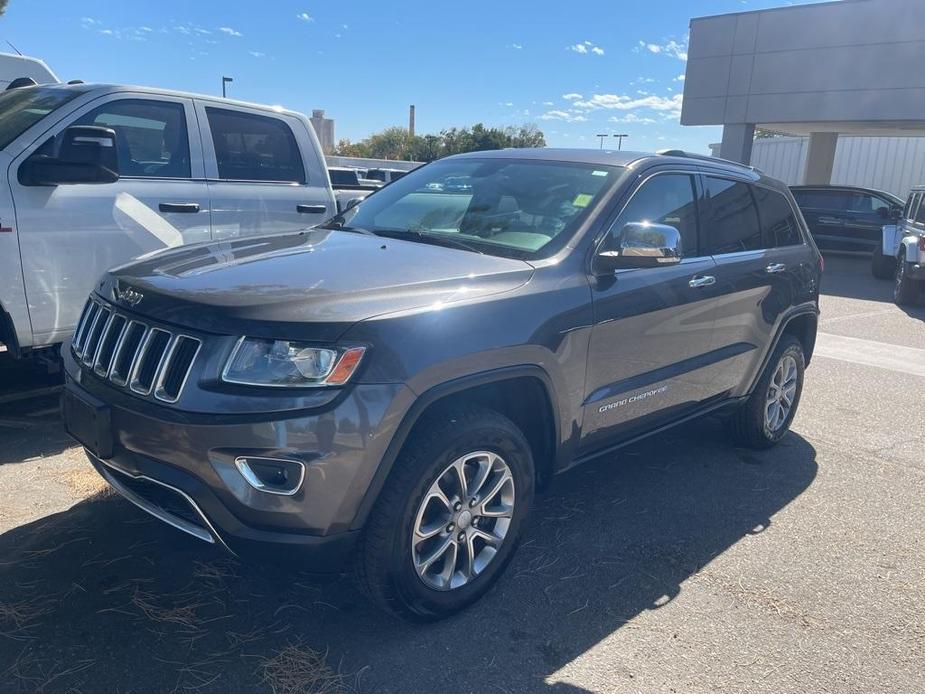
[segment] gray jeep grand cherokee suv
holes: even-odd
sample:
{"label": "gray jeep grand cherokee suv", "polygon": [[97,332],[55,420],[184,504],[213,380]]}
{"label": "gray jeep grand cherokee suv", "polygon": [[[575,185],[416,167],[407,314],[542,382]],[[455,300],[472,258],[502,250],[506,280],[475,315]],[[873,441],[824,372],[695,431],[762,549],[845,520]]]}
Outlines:
{"label": "gray jeep grand cherokee suv", "polygon": [[443,617],[477,600],[505,570],[522,534],[536,489],[560,471],[692,418],[713,412],[728,417],[732,437],[748,446],[767,447],[781,440],[794,416],[816,333],[822,260],[786,187],[746,167],[678,152],[660,154],[542,149],[487,152],[450,157],[420,168],[320,227],[295,234],[237,239],[167,250],[109,271],[95,288],[71,343],[63,348],[67,377],[64,405],[67,426],[111,485],[139,507],[191,535],[241,554],[262,550],[278,557],[302,550],[312,568],[338,570],[349,556],[364,590],[381,606],[421,620]]}

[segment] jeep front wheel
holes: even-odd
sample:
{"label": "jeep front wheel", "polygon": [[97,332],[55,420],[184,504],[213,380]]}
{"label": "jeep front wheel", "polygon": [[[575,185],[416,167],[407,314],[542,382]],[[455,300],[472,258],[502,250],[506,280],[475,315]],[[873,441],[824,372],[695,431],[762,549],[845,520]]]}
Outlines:
{"label": "jeep front wheel", "polygon": [[534,468],[530,448],[521,431],[509,420],[497,412],[479,409],[452,412],[422,421],[400,455],[365,527],[356,558],[356,571],[361,589],[378,605],[400,615],[419,620],[433,620],[448,616],[479,599],[501,575],[516,549],[532,500],[534,488]]}

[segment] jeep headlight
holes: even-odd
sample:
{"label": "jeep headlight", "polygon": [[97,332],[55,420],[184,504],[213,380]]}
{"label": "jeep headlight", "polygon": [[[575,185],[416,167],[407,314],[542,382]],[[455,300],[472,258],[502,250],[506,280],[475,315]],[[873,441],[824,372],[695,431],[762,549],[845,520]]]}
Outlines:
{"label": "jeep headlight", "polygon": [[270,340],[245,337],[237,343],[223,370],[222,379],[229,383],[260,386],[283,387],[304,387],[335,386],[345,384],[356,370],[365,352],[365,347],[333,348],[321,348],[303,343],[280,340]]}

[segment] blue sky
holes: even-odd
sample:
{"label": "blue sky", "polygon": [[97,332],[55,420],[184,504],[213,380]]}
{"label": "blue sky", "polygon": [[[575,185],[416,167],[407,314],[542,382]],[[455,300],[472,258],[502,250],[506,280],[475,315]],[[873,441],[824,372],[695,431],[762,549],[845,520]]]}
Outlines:
{"label": "blue sky", "polygon": [[304,111],[323,107],[336,122],[336,136],[355,140],[388,126],[407,124],[408,104],[416,104],[419,134],[481,121],[490,125],[537,124],[551,146],[598,146],[597,133],[629,133],[625,148],[653,151],[674,146],[701,152],[720,137],[720,128],[684,128],[678,124],[690,17],[794,4],[780,0],[682,0],[551,2],[544,0],[443,2],[411,0],[358,2],[267,0],[261,3],[163,0],[147,2],[12,0],[0,22],[0,46],[9,41],[25,54],[40,57],[63,79],[150,85],[203,93],[221,93],[221,75],[234,77],[228,96]]}

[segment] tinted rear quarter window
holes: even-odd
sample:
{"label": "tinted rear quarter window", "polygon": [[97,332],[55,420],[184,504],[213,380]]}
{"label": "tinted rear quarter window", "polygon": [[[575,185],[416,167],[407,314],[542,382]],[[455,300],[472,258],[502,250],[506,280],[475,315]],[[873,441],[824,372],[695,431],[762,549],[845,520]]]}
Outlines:
{"label": "tinted rear quarter window", "polygon": [[289,126],[283,121],[277,118],[210,107],[206,109],[216,154],[219,178],[229,180],[286,182],[305,182],[304,169],[296,140]]}
{"label": "tinted rear quarter window", "polygon": [[796,217],[788,199],[781,193],[764,187],[754,187],[753,190],[758,208],[765,245],[772,247],[799,245],[803,243]]}
{"label": "tinted rear quarter window", "polygon": [[758,250],[763,247],[762,234],[757,211],[749,185],[741,182],[711,177],[704,177],[708,203],[707,223],[702,233],[701,245],[704,255],[715,255],[745,251]]}

